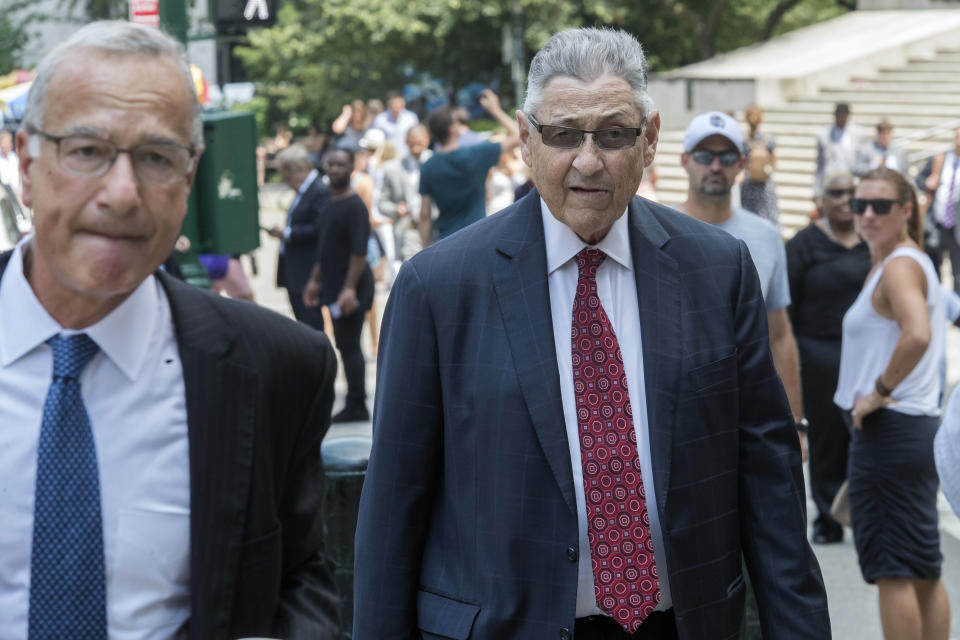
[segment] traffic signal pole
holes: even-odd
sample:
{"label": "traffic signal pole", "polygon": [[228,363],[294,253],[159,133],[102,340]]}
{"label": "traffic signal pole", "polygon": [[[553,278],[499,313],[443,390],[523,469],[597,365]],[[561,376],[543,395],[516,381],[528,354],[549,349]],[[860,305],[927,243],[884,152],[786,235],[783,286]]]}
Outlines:
{"label": "traffic signal pole", "polygon": [[188,21],[186,4],[186,0],[159,0],[158,4],[160,28],[178,40],[185,46],[187,45],[188,29]]}

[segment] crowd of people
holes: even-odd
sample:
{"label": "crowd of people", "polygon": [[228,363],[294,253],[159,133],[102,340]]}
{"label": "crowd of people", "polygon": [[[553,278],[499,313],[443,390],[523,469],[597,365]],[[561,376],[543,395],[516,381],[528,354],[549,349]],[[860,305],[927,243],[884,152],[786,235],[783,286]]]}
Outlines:
{"label": "crowd of people", "polygon": [[[283,224],[263,229],[280,242],[277,285],[286,288],[296,321],[186,285],[158,268],[177,240],[204,143],[196,96],[180,45],[158,30],[123,22],[97,22],[79,30],[42,60],[15,143],[22,198],[34,213],[34,232],[0,257],[0,414],[5,426],[0,468],[3,538],[0,626],[14,638],[162,637],[334,639],[339,633],[332,571],[325,552],[321,441],[331,421],[369,420],[361,337],[379,277],[392,291],[384,311],[369,461],[356,531],[353,637],[558,638],[584,640],[737,638],[828,639],[831,635],[826,588],[808,536],[802,461],[809,456],[815,544],[837,543],[845,534],[838,498],[846,495],[861,575],[876,586],[886,640],[947,640],[950,622],[936,510],[938,486],[958,506],[959,424],[939,426],[945,379],[945,332],[960,314],[960,296],[944,286],[924,244],[924,218],[932,218],[941,236],[954,233],[959,147],[932,160],[921,185],[934,202],[925,214],[883,122],[868,150],[848,130],[849,106],[837,105],[835,124],[818,137],[817,220],[784,244],[776,224],[775,141],[761,130],[761,110],[747,110],[747,129],[723,111],[696,115],[685,129],[679,163],[688,179],[680,211],[644,197],[660,134],[660,117],[647,93],[645,52],[632,34],[612,29],[575,28],[554,34],[532,59],[524,104],[512,118],[488,89],[479,102],[502,129],[488,139],[475,133],[458,109],[440,106],[421,122],[395,93],[375,116],[368,103],[353,102],[331,126],[336,138],[314,130],[304,145],[282,128],[260,158],[294,193]],[[343,410],[332,416],[336,359],[323,332],[329,322],[349,387]],[[955,393],[946,420],[960,411]]]}

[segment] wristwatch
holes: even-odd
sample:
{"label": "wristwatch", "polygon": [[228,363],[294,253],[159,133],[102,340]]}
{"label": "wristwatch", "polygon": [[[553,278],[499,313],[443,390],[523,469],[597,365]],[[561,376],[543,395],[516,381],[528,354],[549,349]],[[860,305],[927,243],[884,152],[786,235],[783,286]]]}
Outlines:
{"label": "wristwatch", "polygon": [[875,382],[875,389],[878,394],[883,397],[890,397],[893,390],[882,383],[881,378],[883,376],[878,376]]}

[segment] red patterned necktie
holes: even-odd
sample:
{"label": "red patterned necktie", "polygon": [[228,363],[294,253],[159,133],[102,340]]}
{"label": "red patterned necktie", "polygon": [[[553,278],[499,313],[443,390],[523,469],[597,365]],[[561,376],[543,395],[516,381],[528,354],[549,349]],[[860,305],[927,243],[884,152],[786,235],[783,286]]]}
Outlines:
{"label": "red patterned necktie", "polygon": [[631,407],[621,351],[614,331],[599,299],[595,275],[606,255],[597,249],[585,249],[576,255],[579,272],[572,322],[572,363],[590,547],[596,600],[600,609],[609,614],[630,633],[634,632],[659,603],[660,593]]}

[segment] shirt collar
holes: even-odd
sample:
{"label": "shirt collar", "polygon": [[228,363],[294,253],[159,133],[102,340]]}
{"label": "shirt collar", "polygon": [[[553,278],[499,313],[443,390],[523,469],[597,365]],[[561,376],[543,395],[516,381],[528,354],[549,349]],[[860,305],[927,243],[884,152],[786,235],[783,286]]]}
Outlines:
{"label": "shirt collar", "polygon": [[628,209],[616,220],[607,235],[596,245],[589,245],[580,238],[566,225],[554,217],[545,201],[541,198],[541,211],[544,229],[546,248],[548,276],[574,258],[583,248],[593,248],[601,250],[609,257],[629,271],[634,271],[628,231]]}
{"label": "shirt collar", "polygon": [[316,180],[319,175],[318,169],[313,169],[304,180],[300,186],[297,190],[297,195],[302,195],[312,184]]}
{"label": "shirt collar", "polygon": [[[14,250],[0,283],[0,344],[0,366],[6,367],[59,333],[79,333],[64,330],[40,303],[23,273],[23,248],[32,242],[32,235],[20,241]],[[160,287],[154,276],[150,275],[119,306],[98,322],[83,330],[130,380],[134,380],[144,364],[151,337],[159,317]]]}

